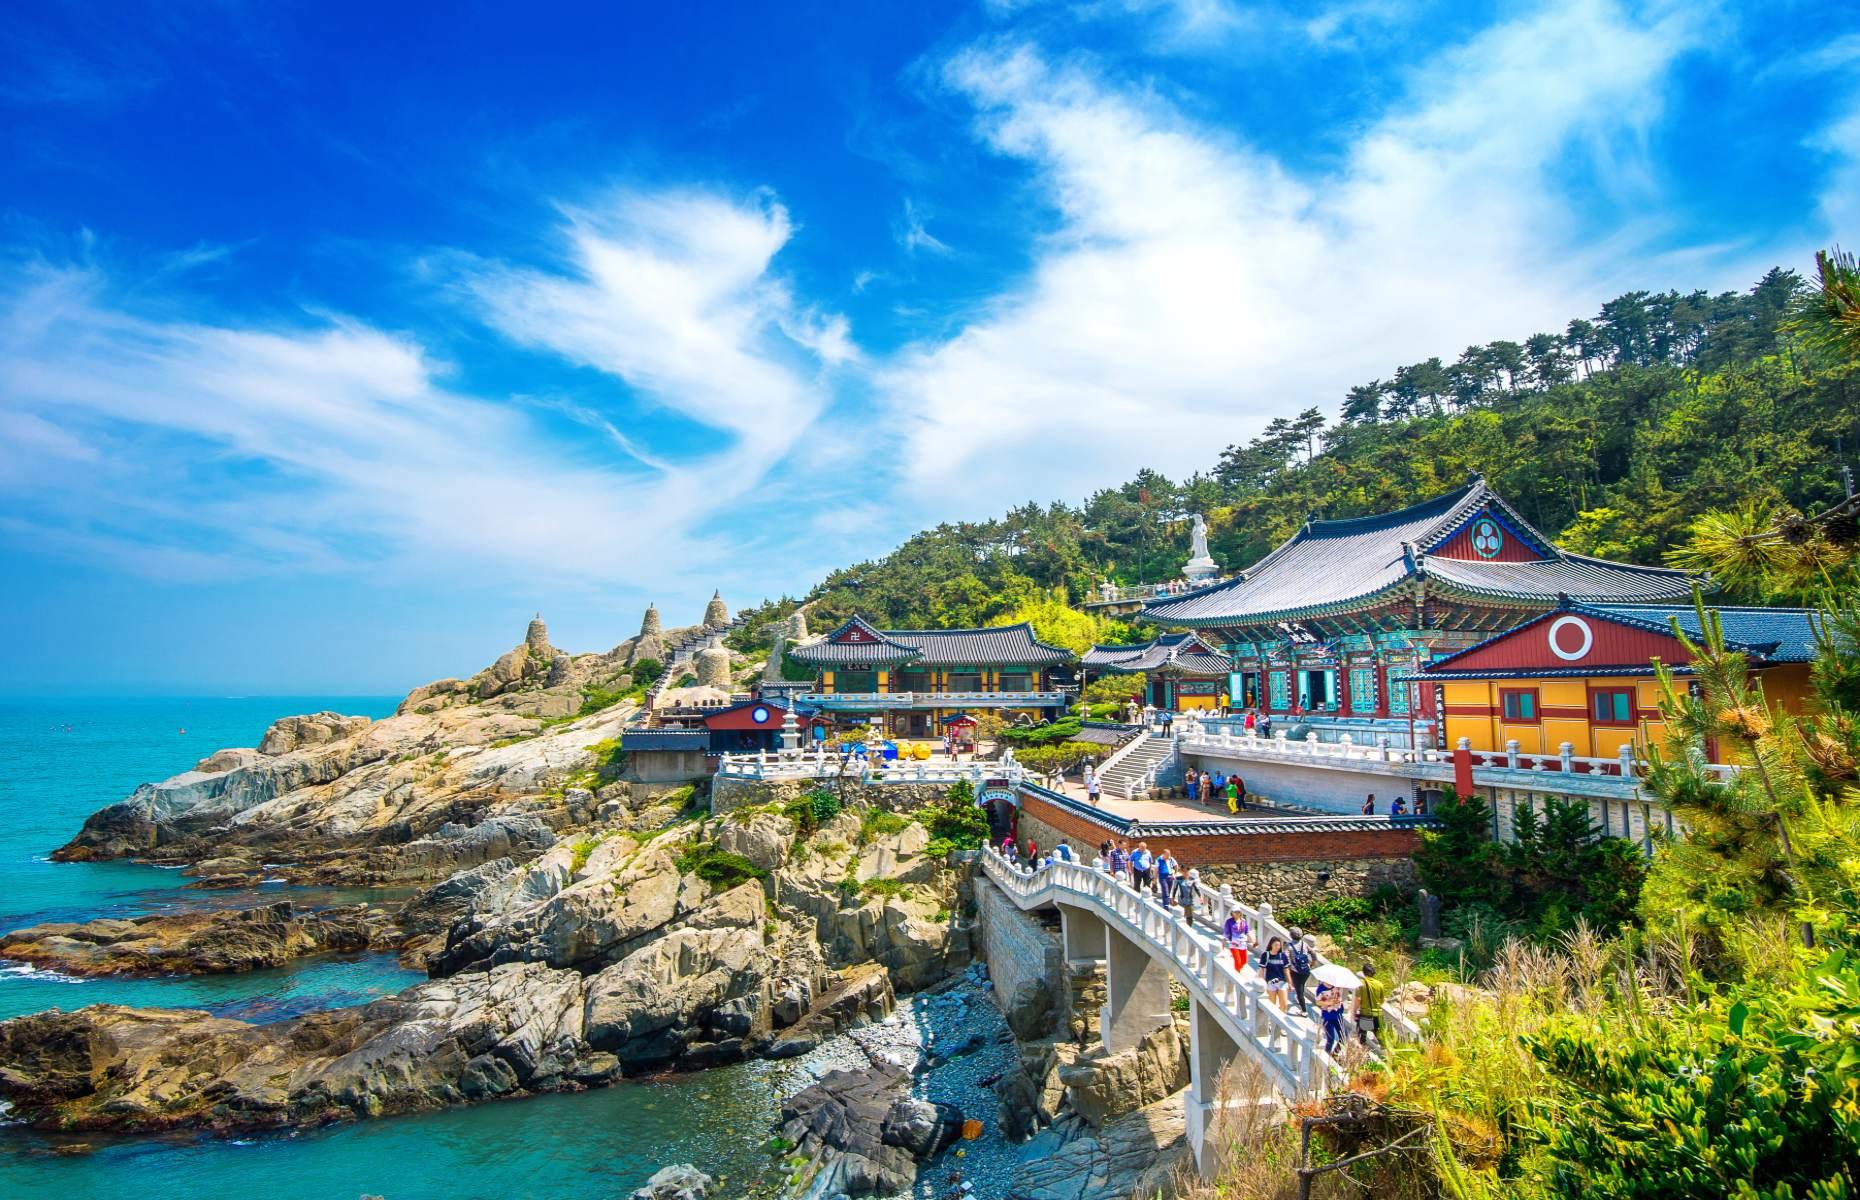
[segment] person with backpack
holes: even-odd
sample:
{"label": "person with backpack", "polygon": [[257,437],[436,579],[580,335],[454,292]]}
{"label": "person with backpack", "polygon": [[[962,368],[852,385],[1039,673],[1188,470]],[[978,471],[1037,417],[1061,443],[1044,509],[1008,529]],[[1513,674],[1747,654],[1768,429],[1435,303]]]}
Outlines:
{"label": "person with backpack", "polygon": [[1383,981],[1375,977],[1373,964],[1365,962],[1361,969],[1362,983],[1355,993],[1353,1014],[1360,1043],[1367,1048],[1371,1033],[1380,1041],[1379,1035],[1382,1006],[1387,997],[1387,989]]}
{"label": "person with backpack", "polygon": [[1240,909],[1237,905],[1231,909],[1223,927],[1223,935],[1230,952],[1236,972],[1244,972],[1248,955],[1249,927],[1246,919],[1242,914]]}
{"label": "person with backpack", "polygon": [[1054,854],[1057,861],[1068,863],[1073,861],[1073,851],[1069,844],[1062,840],[1054,849]]}
{"label": "person with backpack", "polygon": [[1289,975],[1298,1013],[1308,1014],[1309,1008],[1305,990],[1314,966],[1313,940],[1296,927],[1289,930],[1292,941],[1290,952]]}
{"label": "person with backpack", "polygon": [[1283,1011],[1287,1008],[1288,975],[1291,962],[1291,957],[1282,938],[1275,935],[1269,938],[1260,962],[1269,1000]]}

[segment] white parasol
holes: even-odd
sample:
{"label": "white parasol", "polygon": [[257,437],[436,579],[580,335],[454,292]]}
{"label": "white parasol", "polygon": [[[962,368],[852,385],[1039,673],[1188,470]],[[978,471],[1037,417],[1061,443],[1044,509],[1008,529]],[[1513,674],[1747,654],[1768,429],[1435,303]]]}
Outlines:
{"label": "white parasol", "polygon": [[1311,978],[1331,986],[1352,990],[1362,986],[1362,979],[1355,973],[1337,962],[1327,962],[1314,969]]}

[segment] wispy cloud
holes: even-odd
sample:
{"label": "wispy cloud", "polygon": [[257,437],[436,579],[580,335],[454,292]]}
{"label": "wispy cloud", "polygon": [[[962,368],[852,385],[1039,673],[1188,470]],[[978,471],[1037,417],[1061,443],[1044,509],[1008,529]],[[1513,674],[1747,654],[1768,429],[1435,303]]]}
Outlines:
{"label": "wispy cloud", "polygon": [[[792,231],[784,211],[770,200],[740,204],[701,193],[625,193],[600,210],[574,213],[565,234],[572,252],[555,270],[470,260],[463,283],[494,325],[513,339],[610,374],[629,385],[604,403],[474,396],[448,386],[449,370],[416,341],[341,317],[272,328],[184,322],[139,315],[103,270],[31,265],[6,278],[0,315],[0,413],[11,436],[0,442],[0,486],[37,547],[77,555],[110,554],[139,568],[230,576],[274,569],[341,569],[369,563],[390,571],[566,576],[597,582],[657,577],[727,558],[727,547],[706,533],[704,522],[761,478],[818,414],[827,390],[818,373],[853,354],[843,320],[797,305],[769,263]],[[670,455],[650,445],[651,413],[669,409],[714,431],[710,444]],[[608,445],[560,435],[543,417],[552,411],[605,431]],[[56,458],[88,464],[79,474],[56,466]]]}
{"label": "wispy cloud", "polygon": [[[960,481],[973,509],[1109,481],[1139,462],[1172,469],[1205,466],[1213,450],[1292,408],[1326,401],[1349,373],[1384,375],[1396,362],[1562,321],[1590,304],[1600,276],[1621,263],[1601,261],[1556,184],[1572,155],[1609,156],[1631,167],[1644,123],[1658,110],[1663,75],[1701,32],[1681,17],[1639,21],[1606,2],[1553,6],[1495,28],[1415,69],[1412,97],[1363,131],[1334,172],[1302,177],[1232,133],[1192,121],[1152,93],[1081,65],[1056,66],[1029,44],[989,43],[955,55],[944,74],[950,88],[976,105],[980,135],[999,153],[1027,161],[1060,220],[1025,279],[987,304],[952,340],[919,346],[893,364],[882,380],[898,417],[910,427],[906,470],[918,490],[941,494]],[[1625,258],[1648,252],[1638,241],[1609,248]]]}
{"label": "wispy cloud", "polygon": [[894,235],[899,245],[908,253],[926,252],[946,256],[954,252],[949,246],[928,231],[924,217],[915,201],[907,197],[904,202],[902,214],[894,226]]}

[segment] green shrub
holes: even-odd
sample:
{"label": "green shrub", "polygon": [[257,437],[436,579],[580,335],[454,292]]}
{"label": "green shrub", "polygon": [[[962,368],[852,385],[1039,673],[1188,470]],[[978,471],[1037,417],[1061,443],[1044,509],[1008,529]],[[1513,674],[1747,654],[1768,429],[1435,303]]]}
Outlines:
{"label": "green shrub", "polygon": [[879,837],[892,835],[900,832],[911,824],[909,818],[872,805],[861,812],[859,839],[860,845],[868,845]]}
{"label": "green shrub", "polygon": [[663,673],[663,665],[656,659],[648,657],[640,659],[632,665],[630,672],[634,686],[649,685],[657,680]]}
{"label": "green shrub", "polygon": [[571,844],[572,858],[570,868],[571,874],[580,872],[586,864],[595,848],[612,836],[611,832],[597,835],[580,837]]}
{"label": "green shrub", "polygon": [[940,857],[956,850],[970,850],[979,848],[987,841],[990,831],[987,816],[975,802],[974,789],[969,781],[961,780],[951,786],[942,797],[919,808],[913,816],[929,830],[932,839],[926,851]]}
{"label": "green shrub", "polygon": [[689,873],[721,890],[727,890],[748,881],[766,879],[769,873],[735,852],[722,851],[714,842],[691,843],[675,858],[675,864],[680,873]]}
{"label": "green shrub", "polygon": [[843,808],[839,796],[830,789],[822,787],[815,789],[781,805],[779,811],[790,819],[795,821],[803,835],[815,832],[838,816]]}

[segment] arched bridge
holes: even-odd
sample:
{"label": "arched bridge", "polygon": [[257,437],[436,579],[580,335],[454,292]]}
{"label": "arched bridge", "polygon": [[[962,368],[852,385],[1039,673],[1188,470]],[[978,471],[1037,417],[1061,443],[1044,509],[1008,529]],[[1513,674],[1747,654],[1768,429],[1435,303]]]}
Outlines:
{"label": "arched bridge", "polygon": [[[1191,998],[1191,1083],[1185,1098],[1187,1134],[1199,1168],[1211,1174],[1214,1164],[1205,1142],[1218,1104],[1219,1077],[1235,1056],[1244,1052],[1288,1102],[1318,1096],[1344,1077],[1339,1067],[1323,1050],[1321,1034],[1314,1022],[1284,1013],[1268,1000],[1262,981],[1252,972],[1237,973],[1223,940],[1210,929],[1188,926],[1180,916],[1095,867],[1058,861],[1039,869],[1021,868],[990,847],[981,857],[987,878],[1019,909],[1058,908],[1064,953],[1069,960],[1101,959],[1105,965],[1107,999],[1100,1013],[1100,1033],[1108,1053],[1123,1051],[1172,1020],[1170,979],[1181,982]],[[1233,898],[1202,888],[1198,908],[1225,914]],[[1254,929],[1281,933],[1267,911],[1242,909],[1255,916]]]}

